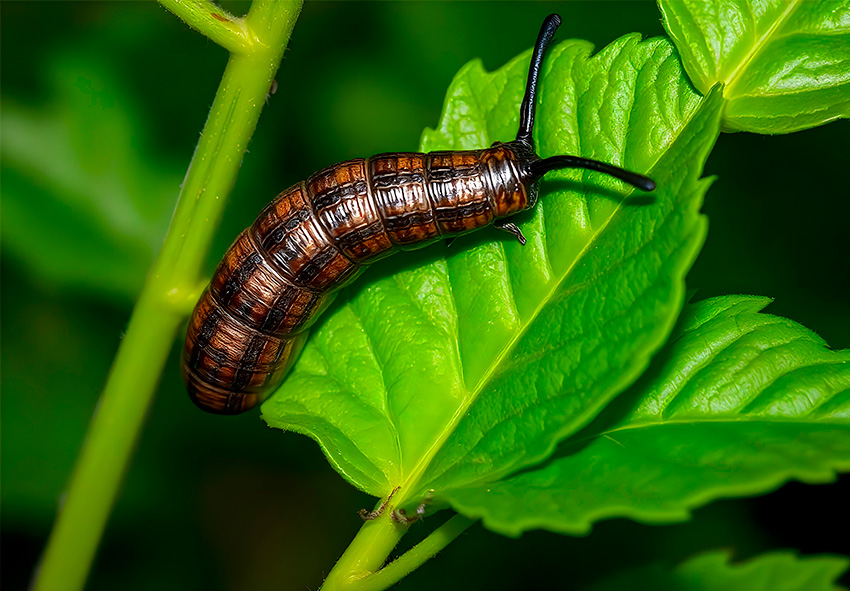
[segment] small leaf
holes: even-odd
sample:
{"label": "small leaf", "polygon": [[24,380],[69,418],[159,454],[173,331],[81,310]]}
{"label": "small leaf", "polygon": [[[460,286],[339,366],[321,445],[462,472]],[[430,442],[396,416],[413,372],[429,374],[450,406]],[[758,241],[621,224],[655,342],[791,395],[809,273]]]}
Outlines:
{"label": "small leaf", "polygon": [[731,563],[729,554],[722,551],[712,551],[689,559],[672,570],[660,564],[635,569],[592,585],[585,591],[636,591],[646,589],[660,589],[670,591],[842,591],[834,582],[850,567],[850,558],[835,556],[813,556],[799,557],[793,552],[781,551],[766,553],[740,563]]}
{"label": "small leaf", "polygon": [[774,134],[798,131],[850,116],[850,0],[769,0],[762,2],[747,0],[724,0],[708,3],[701,0],[659,0],[665,26],[681,54],[685,69],[696,87],[704,93],[718,83],[724,84],[724,96],[727,102],[723,122],[724,130]]}
{"label": "small leaf", "polygon": [[[322,321],[285,384],[263,407],[263,418],[272,426],[305,433],[317,440],[334,467],[355,486],[380,497],[401,486],[396,502],[419,501],[428,489],[444,490],[490,480],[544,459],[562,438],[580,428],[642,372],[671,329],[683,298],[683,278],[705,236],[705,222],[697,212],[708,183],[697,178],[718,132],[720,97],[715,92],[702,103],[686,81],[670,44],[661,38],[642,42],[628,35],[590,58],[589,43],[569,40],[552,49],[545,62],[535,134],[540,155],[581,154],[651,174],[660,187],[652,196],[630,199],[619,182],[593,172],[572,170],[546,176],[539,206],[519,222],[529,242],[523,247],[486,229],[453,244],[400,255],[342,294],[337,308]],[[462,69],[451,85],[439,129],[423,134],[423,150],[474,148],[513,138],[529,60],[528,52],[491,75],[476,60]]]}
{"label": "small leaf", "polygon": [[850,470],[850,350],[831,352],[815,334],[792,321],[759,312],[770,300],[751,296],[730,296],[707,300],[687,307],[670,343],[659,353],[645,376],[611,405],[599,421],[572,439],[563,442],[553,458],[544,466],[498,483],[452,491],[447,498],[456,510],[468,516],[483,517],[487,527],[512,536],[531,528],[544,528],[574,534],[586,533],[595,520],[623,516],[651,523],[685,520],[693,508],[723,496],[753,495],[770,491],[792,478],[809,483],[832,482],[836,472]]}
{"label": "small leaf", "polygon": [[151,156],[139,148],[147,143],[132,99],[117,88],[114,76],[95,58],[71,54],[57,59],[50,69],[54,102],[37,111],[4,99],[2,144],[3,158],[3,220],[4,246],[32,272],[50,281],[107,292],[126,300],[134,299],[165,233],[181,178],[176,166],[168,169],[150,164]]}

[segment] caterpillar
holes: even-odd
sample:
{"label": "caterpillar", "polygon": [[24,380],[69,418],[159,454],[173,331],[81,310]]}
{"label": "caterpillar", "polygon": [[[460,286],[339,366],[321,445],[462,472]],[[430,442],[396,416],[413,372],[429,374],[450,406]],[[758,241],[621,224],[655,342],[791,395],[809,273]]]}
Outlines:
{"label": "caterpillar", "polygon": [[497,142],[487,149],[422,153],[388,153],[339,163],[324,169],[279,194],[229,248],[191,316],[182,356],[182,372],[191,400],[202,409],[216,414],[237,414],[255,407],[280,385],[304,343],[308,329],[333,298],[334,292],[352,281],[369,264],[400,250],[416,249],[490,225],[514,235],[524,245],[526,240],[512,219],[514,214],[534,207],[538,199],[538,180],[551,170],[580,167],[605,173],[643,190],[652,192],[656,184],[649,178],[605,163],[566,154],[542,159],[534,151],[532,136],[537,89],[543,58],[561,21],[554,13],[545,19],[533,50],[516,139],[507,143]]}

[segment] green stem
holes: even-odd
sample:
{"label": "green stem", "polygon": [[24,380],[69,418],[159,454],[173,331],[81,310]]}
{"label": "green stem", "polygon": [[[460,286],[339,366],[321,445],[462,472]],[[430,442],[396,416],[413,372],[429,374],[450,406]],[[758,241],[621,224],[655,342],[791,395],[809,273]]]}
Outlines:
{"label": "green stem", "polygon": [[186,24],[202,33],[215,42],[233,53],[247,53],[252,48],[253,40],[242,18],[235,17],[222,8],[207,0],[159,0],[160,4],[182,19]]}
{"label": "green stem", "polygon": [[473,524],[475,521],[461,515],[455,515],[410,550],[377,572],[361,580],[355,588],[359,591],[380,591],[388,588],[402,579],[434,556]]}
{"label": "green stem", "polygon": [[[232,53],[202,135],[183,184],[172,224],[133,312],[126,335],[119,348],[71,479],[66,500],[57,517],[34,586],[35,591],[74,591],[82,588],[143,422],[173,342],[199,282],[204,261],[228,193],[233,184],[249,140],[255,128],[267,94],[301,8],[301,0],[286,2],[255,0],[244,22],[245,39],[253,40]],[[218,19],[203,20],[198,9],[212,5],[194,0],[166,0],[162,3],[217,42],[224,37]]]}
{"label": "green stem", "polygon": [[398,525],[391,519],[392,509],[388,508],[380,517],[365,524],[331,571],[322,586],[322,591],[381,591],[392,586],[435,555],[475,522],[461,515],[455,515],[405,554],[381,568],[392,550],[407,531],[407,526]]}

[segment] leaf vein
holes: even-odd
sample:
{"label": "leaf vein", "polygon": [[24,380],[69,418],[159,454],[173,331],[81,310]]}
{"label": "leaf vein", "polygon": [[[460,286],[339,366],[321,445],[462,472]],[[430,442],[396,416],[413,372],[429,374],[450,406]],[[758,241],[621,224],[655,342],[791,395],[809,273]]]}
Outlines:
{"label": "leaf vein", "polygon": [[772,42],[771,38],[774,32],[780,29],[800,5],[802,0],[790,0],[787,7],[780,17],[773,23],[761,37],[757,39],[753,47],[748,53],[746,57],[737,66],[723,81],[726,85],[727,94],[732,96],[732,89],[740,76],[755,59],[762,50]]}

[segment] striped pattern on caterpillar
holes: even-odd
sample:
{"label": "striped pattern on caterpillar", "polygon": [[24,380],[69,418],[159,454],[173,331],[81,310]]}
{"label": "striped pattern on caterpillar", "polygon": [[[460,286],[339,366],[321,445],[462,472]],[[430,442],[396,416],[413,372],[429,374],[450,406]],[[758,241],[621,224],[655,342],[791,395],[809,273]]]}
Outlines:
{"label": "striped pattern on caterpillar", "polygon": [[229,248],[192,315],[183,352],[182,371],[191,399],[204,410],[220,414],[239,414],[259,404],[280,385],[306,339],[307,330],[330,302],[335,291],[353,280],[368,264],[400,250],[415,249],[492,224],[515,235],[524,245],[525,239],[510,217],[536,205],[538,180],[549,171],[564,168],[586,168],[607,173],[646,191],[655,189],[652,180],[599,161],[564,155],[542,159],[534,152],[532,134],[537,85],[543,57],[561,20],[552,14],[544,22],[533,52],[516,140],[477,150],[422,153],[390,153],[343,162],[322,170],[278,195]]}

